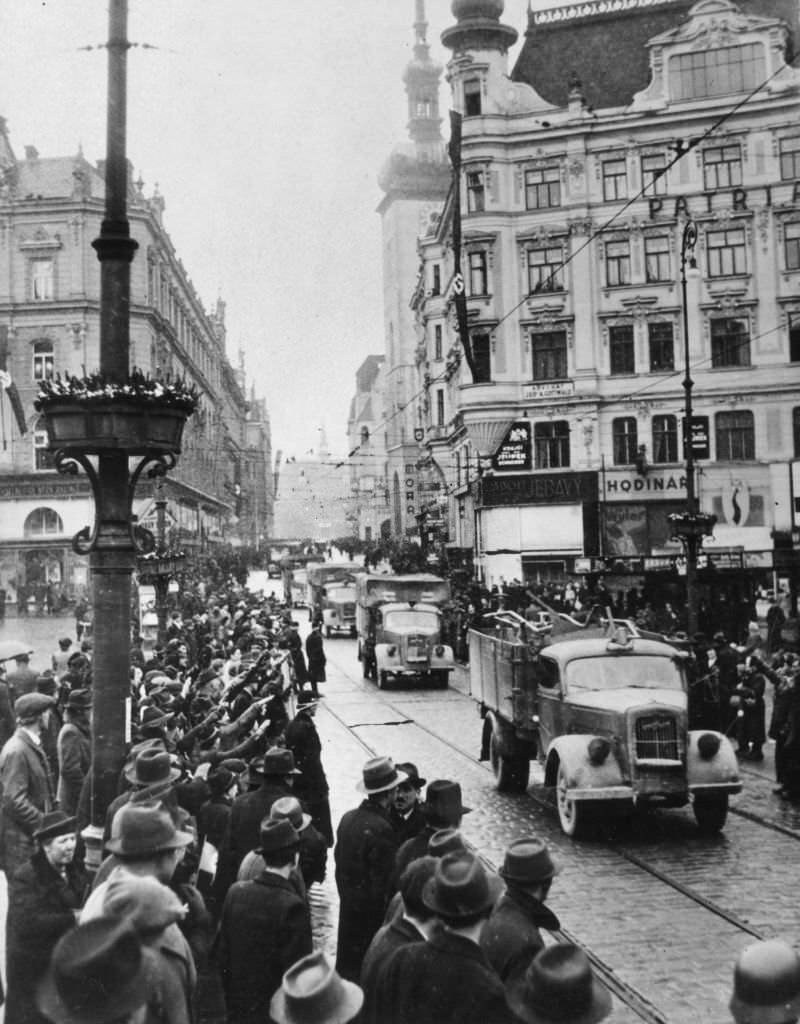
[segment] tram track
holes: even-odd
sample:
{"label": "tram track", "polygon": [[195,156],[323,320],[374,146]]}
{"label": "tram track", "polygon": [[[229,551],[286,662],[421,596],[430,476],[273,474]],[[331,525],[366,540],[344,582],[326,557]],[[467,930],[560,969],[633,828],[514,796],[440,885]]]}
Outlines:
{"label": "tram track", "polygon": [[[651,858],[623,840],[615,839],[601,847],[574,843],[562,837],[562,846],[580,855],[581,849],[596,852],[601,848],[603,856],[613,856],[626,864],[629,871],[639,872],[672,892],[675,900],[683,900],[695,907],[694,916],[699,915],[707,923],[699,930],[711,935],[723,924],[730,931],[729,942],[734,946],[736,934],[749,940],[767,938],[763,930],[717,899],[655,862],[659,858]],[[477,759],[474,752],[464,748],[465,733],[460,737],[431,726],[425,720],[424,701],[415,709],[413,700],[397,699],[343,668],[349,680],[363,693],[380,704],[386,713],[382,721],[348,722],[332,708],[327,708],[358,741],[367,753],[375,753],[376,748],[363,738],[363,731],[385,727],[417,730],[464,761],[487,777],[493,777],[490,767]],[[553,939],[575,942],[584,949],[607,987],[630,1012],[630,1018],[654,1024],[665,1024],[669,1019],[647,991],[623,978],[609,957],[584,936],[576,935],[574,926],[552,933]],[[732,807],[732,815],[793,841],[800,839],[798,831],[754,813]],[[540,786],[528,789],[526,799],[552,810],[554,805]],[[491,857],[478,850],[487,865],[496,870],[497,865]],[[457,763],[453,767],[454,777],[459,777]],[[793,849],[789,858],[797,857]]]}

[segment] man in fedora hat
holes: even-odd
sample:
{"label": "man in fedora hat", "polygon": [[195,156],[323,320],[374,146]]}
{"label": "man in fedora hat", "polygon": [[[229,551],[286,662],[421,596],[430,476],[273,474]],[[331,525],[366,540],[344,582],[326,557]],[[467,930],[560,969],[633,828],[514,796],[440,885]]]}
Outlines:
{"label": "man in fedora hat", "polygon": [[151,994],[152,974],[152,961],[149,954],[145,952],[133,926],[129,921],[102,917],[71,930],[59,940],[54,950],[49,969],[36,994],[37,1004],[45,1019],[60,1024],[143,1024],[145,1006]]}
{"label": "man in fedora hat", "polygon": [[734,1021],[738,1024],[796,1024],[800,1018],[800,958],[793,948],[785,941],[774,939],[754,943],[746,947],[739,956],[734,967],[734,987],[729,1006]]}
{"label": "man in fedora hat", "polygon": [[421,806],[425,821],[424,828],[401,845],[396,855],[394,868],[392,888],[396,891],[402,873],[411,861],[428,853],[428,846],[430,839],[435,832],[447,828],[458,829],[464,814],[470,813],[471,809],[463,805],[460,785],[455,781],[438,779],[432,781],[427,788],[425,801]]}
{"label": "man in fedora hat", "polygon": [[594,974],[589,960],[584,951],[571,943],[560,942],[541,950],[523,973],[507,985],[507,1001],[517,1020],[530,1024],[597,1024],[611,1013],[612,1002],[608,991]]}
{"label": "man in fedora hat", "polygon": [[428,941],[403,945],[391,955],[379,973],[376,994],[376,1019],[385,1024],[439,1024],[447,1019],[463,1024],[511,1024],[514,1018],[506,1003],[504,986],[480,949],[479,936],[499,894],[500,884],[498,877],[488,874],[477,857],[467,852],[456,852],[439,859],[434,876],[423,887],[422,899],[425,905],[438,919],[442,927],[433,930]]}
{"label": "man in fedora hat", "polygon": [[44,815],[53,809],[55,800],[54,784],[41,739],[42,715],[53,705],[53,698],[33,691],[17,698],[13,706],[18,728],[0,752],[0,787],[2,791],[2,843],[0,862],[10,883],[16,870],[29,860],[36,848],[34,832],[41,827]]}
{"label": "man in fedora hat", "polygon": [[219,906],[223,904],[226,892],[235,880],[240,866],[245,856],[258,845],[263,819],[267,817],[276,800],[292,795],[292,779],[299,774],[291,750],[272,746],[263,757],[250,761],[249,772],[251,779],[258,780],[259,786],[234,799],[219,859],[214,889],[215,898]]}
{"label": "man in fedora hat", "polygon": [[278,1024],[307,1024],[312,1021],[316,1024],[347,1024],[356,1018],[362,1005],[363,995],[359,986],[340,977],[336,971],[332,962],[323,951],[315,951],[298,961],[284,974],[281,985],[270,1002],[270,1019]]}
{"label": "man in fedora hat", "polygon": [[57,794],[59,805],[67,814],[76,814],[83,784],[89,772],[91,757],[90,715],[92,703],[90,691],[83,689],[70,691],[64,710],[65,721],[60,730],[57,738],[58,774],[58,783]]}
{"label": "man in fedora hat", "polygon": [[425,886],[435,873],[437,862],[431,855],[415,859],[405,870],[400,880],[400,889],[396,897],[403,900],[399,912],[375,934],[365,955],[361,970],[360,983],[364,993],[364,1006],[360,1020],[361,1024],[382,1024],[376,1013],[376,1003],[377,979],[383,966],[395,950],[408,943],[426,941],[436,924],[436,918],[423,902],[422,895]]}
{"label": "man in fedora hat", "polygon": [[302,772],[294,787],[297,795],[303,802],[311,815],[314,826],[325,838],[328,846],[333,846],[333,831],[329,799],[329,786],[321,759],[321,742],[314,721],[318,702],[309,696],[306,691],[298,695],[296,714],[286,728],[285,737],[286,746],[293,752],[298,769]]}
{"label": "man in fedora hat", "polygon": [[398,786],[394,803],[390,811],[391,820],[396,832],[399,846],[424,830],[426,821],[421,805],[421,792],[427,780],[419,776],[417,766],[410,762],[397,764],[398,769],[405,772],[408,778]]}
{"label": "man in fedora hat", "polygon": [[390,895],[390,882],[396,850],[396,836],[390,820],[389,811],[394,801],[397,785],[406,779],[405,773],[398,771],[390,757],[375,757],[365,763],[358,789],[366,796],[360,806],[345,813],[339,824],[335,849],[336,881],[340,902],[336,967],[341,976],[352,981],[358,981],[363,957],[375,933],[381,925]]}
{"label": "man in fedora hat", "polygon": [[560,869],[553,860],[546,845],[535,837],[525,837],[512,842],[506,851],[503,865],[499,872],[506,885],[506,890],[494,909],[481,934],[480,945],[488,959],[504,983],[508,984],[516,974],[523,972],[537,953],[545,946],[539,929],[544,928],[550,931],[560,928],[560,921],[545,904],[553,878]]}
{"label": "man in fedora hat", "polygon": [[289,878],[298,861],[299,837],[291,822],[285,819],[265,820],[260,830],[259,851],[266,867],[256,879],[234,883],[227,894],[221,916],[217,955],[226,1002],[228,1024],[262,1024],[269,1019],[270,999],[280,986],[282,977],[295,962],[313,951],[309,907],[297,893]]}
{"label": "man in fedora hat", "polygon": [[163,787],[174,785],[180,777],[182,771],[173,764],[169,754],[157,740],[152,745],[141,747],[132,763],[126,765],[123,770],[123,777],[129,788],[114,799],[107,809],[104,838],[107,842],[111,833],[113,820],[119,809],[127,804],[136,793],[156,787],[163,793]]}

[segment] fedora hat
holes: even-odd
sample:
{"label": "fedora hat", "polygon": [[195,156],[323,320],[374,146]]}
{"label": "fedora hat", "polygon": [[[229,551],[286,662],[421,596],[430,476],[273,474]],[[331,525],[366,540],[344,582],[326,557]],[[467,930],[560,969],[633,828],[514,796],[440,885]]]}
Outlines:
{"label": "fedora hat", "polygon": [[359,986],[340,977],[331,961],[324,952],[318,950],[298,960],[284,975],[281,986],[272,998],[270,1005],[270,1017],[278,1024],[345,1024],[354,1019],[359,1012],[363,1003],[363,992]]}
{"label": "fedora hat", "polygon": [[68,815],[59,809],[45,814],[39,827],[33,834],[33,838],[39,843],[43,843],[59,836],[76,833],[77,817]]}
{"label": "fedora hat", "polygon": [[387,791],[394,788],[408,777],[405,772],[398,771],[393,762],[392,758],[385,756],[380,756],[368,760],[362,769],[362,780],[356,784],[358,790],[369,795]]}
{"label": "fedora hat", "polygon": [[91,708],[92,704],[92,696],[90,691],[86,689],[78,689],[70,692],[66,702],[66,708],[73,710],[87,710]]}
{"label": "fedora hat", "polygon": [[311,816],[303,811],[299,800],[294,797],[284,797],[275,801],[271,806],[269,816],[270,820],[280,820],[285,819],[289,821],[298,833],[309,826],[312,820]]}
{"label": "fedora hat", "polygon": [[422,809],[429,822],[446,826],[457,826],[462,815],[470,812],[471,808],[463,806],[461,788],[458,783],[448,780],[439,779],[431,782],[427,788],[425,801],[422,805]]}
{"label": "fedora hat", "polygon": [[255,758],[248,766],[251,773],[265,776],[275,776],[298,775],[302,773],[296,768],[293,752],[287,748],[271,747],[262,758]]}
{"label": "fedora hat", "polygon": [[55,946],[48,971],[37,990],[37,1003],[41,1011],[51,1020],[64,1024],[104,1024],[124,1018],[146,1002],[151,990],[152,967],[132,924],[127,920],[101,916],[78,926],[65,934]]}
{"label": "fedora hat", "polygon": [[608,1015],[611,1009],[611,998],[606,988],[594,975],[588,957],[579,947],[569,943],[557,943],[542,950],[533,960],[525,972],[507,987],[507,1002],[518,1018],[528,1024],[595,1024]]}
{"label": "fedora hat", "polygon": [[489,912],[502,891],[502,884],[497,876],[489,875],[478,858],[474,854],[464,851],[457,851],[446,855],[438,861],[435,874],[425,885],[422,895],[423,903],[429,910],[448,921],[456,921],[477,916]]}
{"label": "fedora hat", "polygon": [[545,843],[536,838],[529,837],[519,839],[511,843],[506,851],[503,865],[498,873],[506,882],[520,886],[535,885],[549,880],[560,871],[560,867],[554,862]]}
{"label": "fedora hat", "polygon": [[149,706],[144,708],[141,714],[139,725],[141,729],[148,728],[165,728],[168,724],[175,717],[173,713],[169,712],[164,712],[158,708],[153,706]]}
{"label": "fedora hat", "polygon": [[111,827],[111,836],[106,845],[109,851],[122,858],[144,857],[168,850],[188,846],[195,838],[189,833],[177,830],[169,814],[157,807],[127,803],[114,814]]}
{"label": "fedora hat", "polygon": [[438,859],[442,858],[445,854],[460,851],[466,851],[467,848],[462,835],[459,830],[452,828],[436,830],[430,837],[428,841],[428,854]]}
{"label": "fedora hat", "polygon": [[414,788],[419,789],[425,786],[427,781],[425,778],[421,778],[416,765],[410,762],[398,763],[396,767],[400,771],[404,772],[408,777],[408,782],[412,784]]}
{"label": "fedora hat", "polygon": [[800,959],[792,947],[780,940],[768,940],[752,944],[743,950],[734,966],[734,990],[729,1006],[734,1019],[739,1024],[780,1024],[797,1019],[800,1014]]}
{"label": "fedora hat", "polygon": [[159,783],[170,781],[176,781],[181,775],[180,769],[171,765],[170,756],[166,750],[153,747],[145,749],[138,753],[132,765],[126,768],[124,772],[126,779],[134,785],[144,787]]}
{"label": "fedora hat", "polygon": [[179,922],[186,916],[187,909],[172,889],[150,876],[135,876],[125,872],[109,881],[103,901],[103,913],[119,918],[126,918],[132,923],[138,934],[143,940],[166,929],[169,925]]}
{"label": "fedora hat", "polygon": [[269,817],[262,820],[260,827],[260,844],[257,852],[264,854],[274,853],[284,850],[296,849],[299,845],[299,835],[288,818],[282,818],[274,819]]}

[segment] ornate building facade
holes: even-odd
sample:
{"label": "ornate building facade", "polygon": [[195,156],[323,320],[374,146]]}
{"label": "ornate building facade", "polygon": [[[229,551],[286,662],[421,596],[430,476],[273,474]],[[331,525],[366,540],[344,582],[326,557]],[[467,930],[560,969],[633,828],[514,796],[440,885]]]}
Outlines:
{"label": "ornate building facade", "polygon": [[[11,601],[51,584],[69,596],[88,586],[88,560],[72,553],[71,537],[95,518],[88,484],[80,477],[62,477],[54,470],[46,434],[33,407],[40,381],[56,375],[85,376],[99,366],[100,265],[90,243],[100,234],[105,190],[102,164],[93,167],[81,154],[70,158],[43,158],[30,146],[23,159],[15,158],[4,123],[0,124],[0,508],[0,583]],[[164,485],[170,541],[187,550],[224,539],[247,543],[271,530],[272,507],[270,426],[264,403],[246,396],[243,370],[232,367],[226,355],[225,305],[220,300],[210,312],[203,306],[163,224],[164,197],[144,195],[142,182],[130,180],[128,198],[131,233],[139,245],[132,265],[130,323],[131,365],[155,378],[180,377],[197,388],[201,403],[185,430],[183,453]],[[152,528],[155,520],[152,488],[142,481],[138,489],[133,511]]]}
{"label": "ornate building facade", "polygon": [[[789,65],[798,42],[797,5],[765,0],[629,0],[611,5],[601,0],[531,14],[515,70],[508,75],[508,50],[518,33],[501,22],[503,0],[452,0],[456,23],[441,36],[452,55],[446,69],[454,108],[463,115],[460,188],[463,279],[453,274],[452,192],[419,240],[419,270],[411,304],[418,338],[415,413],[424,426],[426,446],[444,482],[446,535],[454,553],[472,549],[484,581],[563,579],[574,573],[599,572],[633,586],[653,579],[680,584],[681,548],[672,538],[667,516],[686,507],[683,439],[685,352],[694,387],[693,448],[700,507],[718,518],[702,564],[743,591],[793,568],[783,548],[796,528],[794,466],[800,455],[800,75]],[[462,287],[466,293],[470,370],[455,316],[455,297]]]}

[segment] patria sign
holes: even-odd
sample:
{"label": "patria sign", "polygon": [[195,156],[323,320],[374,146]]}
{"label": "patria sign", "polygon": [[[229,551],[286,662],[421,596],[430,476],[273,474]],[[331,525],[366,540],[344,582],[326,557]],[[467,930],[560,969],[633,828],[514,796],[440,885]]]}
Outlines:
{"label": "patria sign", "polygon": [[686,497],[686,479],[684,470],[660,471],[650,469],[645,476],[632,472],[609,472],[605,473],[604,494],[607,501],[616,501],[646,497],[656,498],[661,497],[675,498]]}

